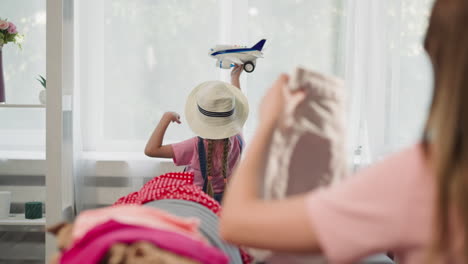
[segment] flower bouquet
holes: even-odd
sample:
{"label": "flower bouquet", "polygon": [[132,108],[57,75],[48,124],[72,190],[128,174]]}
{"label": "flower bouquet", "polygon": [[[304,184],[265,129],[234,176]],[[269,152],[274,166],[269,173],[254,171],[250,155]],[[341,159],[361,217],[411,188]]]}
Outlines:
{"label": "flower bouquet", "polygon": [[0,19],[0,103],[5,103],[5,90],[3,70],[2,56],[2,52],[3,46],[11,42],[17,44],[21,49],[22,36],[18,32],[15,24],[6,20]]}

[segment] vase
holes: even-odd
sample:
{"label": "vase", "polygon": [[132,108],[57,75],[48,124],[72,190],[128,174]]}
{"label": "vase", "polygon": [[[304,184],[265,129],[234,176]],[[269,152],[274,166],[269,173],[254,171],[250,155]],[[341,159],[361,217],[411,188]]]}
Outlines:
{"label": "vase", "polygon": [[46,90],[42,90],[39,94],[39,100],[42,105],[45,105],[46,103]]}
{"label": "vase", "polygon": [[0,219],[8,218],[9,217],[11,202],[11,192],[7,191],[0,191]]}
{"label": "vase", "polygon": [[3,46],[1,44],[0,47],[0,103],[5,103],[5,85],[4,81],[3,66],[2,50]]}

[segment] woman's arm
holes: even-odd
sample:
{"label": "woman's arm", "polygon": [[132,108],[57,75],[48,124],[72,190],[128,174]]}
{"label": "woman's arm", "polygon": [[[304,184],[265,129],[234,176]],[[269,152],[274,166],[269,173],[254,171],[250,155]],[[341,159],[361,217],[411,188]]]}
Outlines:
{"label": "woman's arm", "polygon": [[237,65],[232,69],[231,74],[231,84],[241,89],[240,84],[240,76],[243,70],[243,66],[241,65]]}
{"label": "woman's arm", "polygon": [[271,142],[273,131],[283,111],[285,100],[299,100],[303,95],[286,95],[285,86],[288,80],[287,75],[282,75],[268,92],[263,101],[261,111],[262,121],[241,163],[234,173],[225,197],[220,225],[220,231],[223,238],[232,243],[253,247],[292,252],[316,252],[320,251],[315,234],[305,209],[305,195],[279,201],[264,201],[258,198],[259,185],[258,181],[265,171],[266,157]]}
{"label": "woman's arm", "polygon": [[168,126],[171,122],[175,122],[180,124],[180,117],[177,113],[171,112],[166,112],[162,117],[159,123],[155,129],[148,142],[145,148],[145,155],[150,157],[167,158],[173,158],[174,156],[173,150],[171,145],[162,145],[164,136]]}

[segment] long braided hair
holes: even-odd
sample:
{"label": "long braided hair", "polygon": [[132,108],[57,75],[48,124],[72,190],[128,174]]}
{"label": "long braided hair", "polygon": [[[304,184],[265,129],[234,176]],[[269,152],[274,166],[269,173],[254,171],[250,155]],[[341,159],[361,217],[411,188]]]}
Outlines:
{"label": "long braided hair", "polygon": [[[208,180],[207,189],[207,194],[211,196],[212,197],[214,196],[214,192],[212,184],[212,179],[214,163],[213,159],[214,149],[215,140],[208,139],[207,142],[208,146],[207,155],[207,176]],[[219,141],[223,141],[223,153],[221,169],[223,178],[224,178],[224,182],[226,185],[229,170],[228,165],[228,159],[231,145],[229,137],[221,140],[217,140]]]}

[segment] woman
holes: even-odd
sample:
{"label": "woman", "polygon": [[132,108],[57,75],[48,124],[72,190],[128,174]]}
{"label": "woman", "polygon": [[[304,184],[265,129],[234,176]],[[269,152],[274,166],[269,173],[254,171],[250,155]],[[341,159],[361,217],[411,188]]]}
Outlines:
{"label": "woman", "polygon": [[226,195],[220,229],[223,237],[230,242],[247,246],[290,252],[312,252],[324,254],[332,263],[351,263],[369,254],[387,251],[395,252],[401,263],[468,263],[468,243],[464,242],[468,237],[468,123],[468,53],[468,0],[438,0],[435,4],[425,42],[425,47],[433,64],[435,80],[434,95],[422,142],[390,157],[385,160],[362,171],[343,184],[334,187],[281,201],[263,201],[258,198],[258,177],[264,173],[266,153],[272,137],[272,132],[279,123],[285,100],[300,100],[301,93],[290,94],[283,88],[289,78],[284,74],[276,81],[265,97],[261,110],[261,122],[244,159],[234,174]]}

